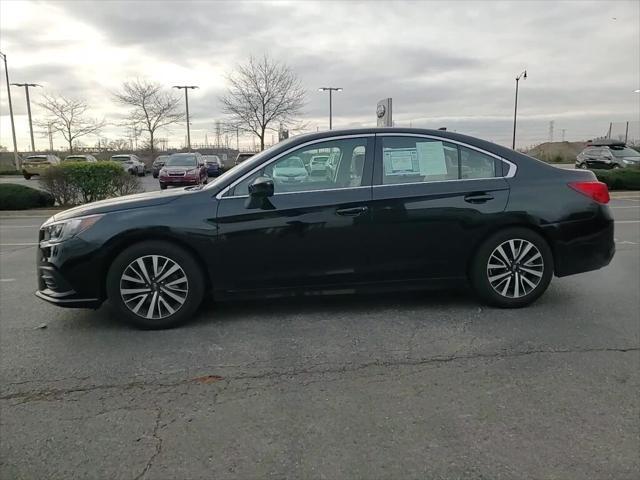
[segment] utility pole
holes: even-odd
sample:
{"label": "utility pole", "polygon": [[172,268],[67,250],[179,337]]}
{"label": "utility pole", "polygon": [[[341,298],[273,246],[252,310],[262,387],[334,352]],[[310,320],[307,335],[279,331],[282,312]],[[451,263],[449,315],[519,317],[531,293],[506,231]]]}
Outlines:
{"label": "utility pole", "polygon": [[607,137],[609,140],[611,137],[612,127],[612,123],[611,121],[609,127]]}
{"label": "utility pole", "polygon": [[188,92],[189,89],[195,89],[199,88],[198,86],[188,85],[182,86],[173,86],[173,88],[180,89],[184,89],[185,95],[186,114],[187,132],[187,147],[188,151],[191,151],[190,132],[189,115]]}
{"label": "utility pole", "polygon": [[32,117],[30,105],[29,87],[40,87],[41,85],[33,83],[12,83],[12,85],[25,88],[27,107],[28,116],[30,133],[31,147],[31,151],[35,152],[34,136],[33,133]]}
{"label": "utility pole", "polygon": [[519,79],[527,79],[527,71],[525,70],[515,78],[516,82],[515,99],[514,115],[513,130],[513,134],[512,149],[515,150],[516,130],[517,115],[518,95]]}
{"label": "utility pole", "polygon": [[9,107],[11,125],[12,131],[12,135],[14,154],[14,164],[17,170],[19,170],[21,166],[20,163],[20,159],[18,155],[17,148],[14,119],[12,105],[10,90],[10,85],[8,71],[6,54],[0,52],[0,57],[1,55],[4,61],[6,81],[7,87],[7,92]]}
{"label": "utility pole", "polygon": [[629,121],[626,122],[625,137],[625,145],[627,142],[628,138],[629,122]]}
{"label": "utility pole", "polygon": [[561,129],[562,133],[562,142],[566,141],[565,140],[565,135],[566,129],[562,128],[564,129]]}
{"label": "utility pole", "polygon": [[338,92],[343,90],[342,88],[338,87],[321,87],[320,86],[319,91],[328,91],[329,93],[329,130],[332,130],[332,94],[334,91]]}
{"label": "utility pole", "polygon": [[551,144],[554,140],[554,121],[550,121],[549,124],[549,136],[548,140]]}
{"label": "utility pole", "polygon": [[236,126],[236,149],[239,153],[239,128],[240,127]]}

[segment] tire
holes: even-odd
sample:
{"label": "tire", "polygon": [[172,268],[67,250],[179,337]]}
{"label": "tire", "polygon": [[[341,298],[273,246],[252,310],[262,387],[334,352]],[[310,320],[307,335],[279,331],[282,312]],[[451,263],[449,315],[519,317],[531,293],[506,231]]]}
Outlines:
{"label": "tire", "polygon": [[141,177],[145,177],[146,175],[146,171],[143,169],[142,171],[138,173],[138,176]]}
{"label": "tire", "polygon": [[[531,230],[519,227],[514,227],[503,230],[489,237],[479,248],[472,262],[469,275],[472,286],[480,298],[487,304],[503,308],[519,308],[529,305],[541,296],[547,288],[553,275],[553,257],[551,249],[543,237]],[[516,254],[524,255],[515,262],[512,261],[514,257],[511,247],[512,243]]]}
{"label": "tire", "polygon": [[167,185],[161,184],[160,185],[161,190],[165,190],[167,189]]}
{"label": "tire", "polygon": [[[201,304],[204,293],[204,280],[201,270],[192,255],[173,243],[161,241],[146,241],[131,246],[118,255],[112,264],[107,275],[106,288],[109,301],[127,322],[141,329],[162,329],[175,327],[184,323],[190,319]],[[154,256],[157,263],[158,274],[153,278],[154,264]],[[122,293],[127,290],[144,290],[146,291]],[[140,266],[140,260],[145,267],[144,272]],[[162,277],[172,270],[168,277]]]}
{"label": "tire", "polygon": [[158,174],[153,174],[153,178],[156,179],[158,178]]}
{"label": "tire", "polygon": [[33,175],[31,175],[27,173],[23,173],[23,177],[27,180],[30,180],[32,176]]}

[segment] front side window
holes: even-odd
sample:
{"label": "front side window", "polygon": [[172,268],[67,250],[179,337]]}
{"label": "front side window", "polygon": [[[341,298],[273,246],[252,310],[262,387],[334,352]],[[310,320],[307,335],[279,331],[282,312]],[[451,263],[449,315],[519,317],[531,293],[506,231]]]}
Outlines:
{"label": "front side window", "polygon": [[[298,192],[355,187],[363,185],[363,175],[366,150],[367,138],[355,138],[326,141],[300,148],[291,152],[258,170],[231,189],[227,196],[243,196],[248,195],[248,185],[260,176],[265,176],[274,180],[274,193]],[[324,160],[318,162],[319,157]]]}
{"label": "front side window", "polygon": [[458,152],[456,145],[443,141],[424,138],[403,136],[401,137],[381,137],[382,145],[382,184],[396,184],[450,180],[459,179]]}

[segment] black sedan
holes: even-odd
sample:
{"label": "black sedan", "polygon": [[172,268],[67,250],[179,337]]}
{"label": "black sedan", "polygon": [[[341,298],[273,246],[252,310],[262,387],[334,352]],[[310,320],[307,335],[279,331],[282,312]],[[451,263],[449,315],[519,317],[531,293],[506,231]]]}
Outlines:
{"label": "black sedan", "polygon": [[[143,328],[163,328],[183,323],[195,313],[205,295],[218,300],[266,294],[330,293],[386,289],[439,287],[463,283],[470,284],[483,302],[500,307],[524,307],[543,294],[553,275],[564,276],[601,268],[609,263],[614,254],[614,227],[607,188],[590,171],[558,169],[502,146],[451,132],[395,128],[321,132],[286,140],[223,174],[209,185],[129,196],[81,206],[52,216],[40,229],[37,297],[65,307],[97,307],[107,298],[129,322]],[[309,158],[325,154],[335,166],[327,176],[304,175],[284,182],[276,172],[292,158]]]}

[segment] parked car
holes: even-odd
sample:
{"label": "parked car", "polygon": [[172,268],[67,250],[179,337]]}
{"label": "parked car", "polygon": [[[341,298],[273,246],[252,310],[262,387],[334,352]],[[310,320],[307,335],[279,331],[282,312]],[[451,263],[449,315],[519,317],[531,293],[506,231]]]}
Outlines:
{"label": "parked car", "polygon": [[121,163],[123,169],[127,171],[128,173],[133,174],[140,176],[146,176],[145,164],[134,154],[118,154],[111,156],[110,160]]}
{"label": "parked car", "polygon": [[220,175],[222,172],[222,162],[220,158],[216,155],[204,155],[203,158],[207,171],[208,176],[211,177]]}
{"label": "parked car", "polygon": [[41,174],[51,166],[60,164],[61,160],[56,155],[50,154],[40,154],[36,155],[31,155],[26,157],[22,162],[22,172],[25,179],[29,180],[32,176]]}
{"label": "parked car", "polygon": [[576,168],[587,169],[610,169],[630,167],[640,167],[640,152],[629,147],[623,142],[610,142],[598,144],[596,143],[588,146],[576,157]]}
{"label": "parked car", "polygon": [[316,155],[311,158],[309,164],[309,175],[327,175],[327,164],[329,159],[329,155]]}
{"label": "parked car", "polygon": [[[562,170],[494,143],[447,131],[398,128],[376,128],[312,133],[285,140],[218,177],[205,187],[140,194],[88,204],[56,214],[44,223],[39,232],[37,297],[64,307],[97,307],[108,299],[123,318],[142,328],[163,328],[177,325],[192,317],[205,296],[218,300],[259,295],[361,291],[470,284],[483,302],[500,307],[512,308],[528,306],[543,294],[554,275],[561,277],[607,266],[615,253],[614,230],[607,187],[590,171]],[[288,182],[276,181],[281,166],[299,162],[290,160],[320,153],[328,148],[335,152],[336,170],[333,178]],[[164,170],[189,159],[189,168],[197,169],[196,153],[172,156]]]}
{"label": "parked car", "polygon": [[309,174],[303,163],[302,159],[296,156],[292,156],[282,161],[277,163],[273,170],[273,181],[277,183],[299,183],[307,181]]}
{"label": "parked car", "polygon": [[208,179],[207,172],[201,153],[193,152],[195,153],[179,153],[173,154],[167,159],[166,163],[159,173],[160,188],[164,190],[169,186],[189,186],[193,185],[206,184]]}
{"label": "parked car", "polygon": [[256,153],[246,152],[240,152],[236,157],[234,164],[234,165],[238,165],[243,162],[251,158],[256,155]]}
{"label": "parked car", "polygon": [[64,162],[88,162],[92,163],[97,162],[97,160],[93,155],[87,154],[76,154],[72,155],[68,155],[66,158],[65,156]]}
{"label": "parked car", "polygon": [[169,155],[160,155],[153,161],[152,166],[152,172],[153,178],[158,178],[161,168],[165,165],[167,160],[169,157]]}

